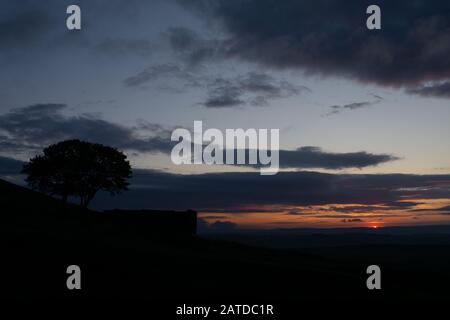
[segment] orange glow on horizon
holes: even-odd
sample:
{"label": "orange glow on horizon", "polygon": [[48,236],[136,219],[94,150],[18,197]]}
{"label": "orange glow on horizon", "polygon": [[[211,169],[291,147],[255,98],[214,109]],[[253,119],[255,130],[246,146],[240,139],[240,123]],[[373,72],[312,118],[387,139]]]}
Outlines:
{"label": "orange glow on horizon", "polygon": [[450,223],[450,215],[442,214],[438,209],[450,204],[449,199],[409,199],[404,201],[417,203],[411,206],[391,206],[380,204],[371,205],[358,203],[352,204],[333,204],[298,206],[273,205],[257,206],[247,206],[236,209],[230,212],[210,212],[206,211],[198,213],[200,217],[209,225],[217,221],[225,221],[235,223],[238,228],[247,229],[307,228],[341,228],[364,227],[378,229],[387,226],[416,225]]}

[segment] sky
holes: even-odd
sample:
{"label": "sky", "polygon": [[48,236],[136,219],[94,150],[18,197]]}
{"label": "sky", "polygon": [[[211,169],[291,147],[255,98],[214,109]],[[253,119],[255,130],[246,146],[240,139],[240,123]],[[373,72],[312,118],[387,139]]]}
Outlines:
{"label": "sky", "polygon": [[[102,194],[93,203],[96,208],[119,207],[181,209],[192,208],[198,210],[206,227],[217,229],[299,227],[335,227],[433,224],[450,222],[450,125],[450,4],[446,1],[376,1],[381,9],[381,30],[367,30],[366,25],[368,1],[235,0],[71,1],[1,1],[0,9],[0,175],[20,183],[17,167],[48,145],[62,140],[76,138],[110,145],[124,151],[135,169],[130,191],[114,199]],[[180,127],[192,129],[194,120],[202,120],[205,128],[280,128],[280,173],[274,176],[260,176],[257,169],[241,166],[175,165],[170,161],[171,131]],[[66,7],[76,3],[81,7],[82,29],[69,31],[66,27]]]}

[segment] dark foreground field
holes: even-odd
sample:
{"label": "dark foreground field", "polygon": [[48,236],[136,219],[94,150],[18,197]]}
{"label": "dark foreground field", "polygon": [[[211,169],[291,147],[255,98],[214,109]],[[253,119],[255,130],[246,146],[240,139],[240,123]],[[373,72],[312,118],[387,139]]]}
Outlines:
{"label": "dark foreground field", "polygon": [[[2,237],[2,296],[9,298],[95,299],[100,298],[151,299],[156,307],[159,301],[175,305],[180,304],[234,303],[239,304],[284,303],[294,305],[307,304],[308,300],[321,301],[340,301],[344,304],[363,302],[434,300],[450,300],[450,244],[442,239],[422,244],[370,244],[332,246],[279,249],[258,247],[220,239],[211,239],[194,236],[161,236],[137,233],[132,230],[110,229],[95,222],[93,211],[83,211],[76,206],[67,207],[58,201],[10,184],[0,181],[2,213],[1,233]],[[371,264],[378,264],[382,270],[382,290],[369,291],[366,287],[366,267]],[[82,272],[82,290],[69,291],[66,287],[66,267],[73,264],[80,265]],[[310,237],[303,241],[312,241]]]}

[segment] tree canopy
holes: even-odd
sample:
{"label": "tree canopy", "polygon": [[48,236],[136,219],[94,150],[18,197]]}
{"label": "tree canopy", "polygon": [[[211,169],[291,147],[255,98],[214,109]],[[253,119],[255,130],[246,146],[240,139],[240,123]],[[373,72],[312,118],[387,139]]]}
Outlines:
{"label": "tree canopy", "polygon": [[93,143],[77,140],[68,140],[51,145],[43,150],[43,154],[33,157],[28,163],[24,165],[22,172],[27,175],[26,180],[30,187],[39,191],[53,195],[59,195],[66,203],[69,196],[79,197],[81,206],[87,207],[99,190],[106,191],[113,195],[125,190],[127,190],[128,180],[132,174],[131,167],[125,154],[114,148],[100,144]]}

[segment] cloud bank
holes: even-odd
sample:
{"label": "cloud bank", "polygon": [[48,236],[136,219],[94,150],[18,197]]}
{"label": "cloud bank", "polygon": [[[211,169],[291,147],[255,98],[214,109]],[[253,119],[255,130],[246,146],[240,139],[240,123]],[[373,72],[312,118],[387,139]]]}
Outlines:
{"label": "cloud bank", "polygon": [[[373,2],[352,0],[348,1],[330,0],[307,1],[303,0],[288,0],[284,1],[270,0],[178,0],[181,5],[196,13],[210,24],[222,29],[227,38],[220,41],[202,41],[185,31],[184,45],[177,45],[173,48],[187,57],[196,56],[195,63],[199,60],[235,58],[270,68],[287,69],[296,69],[312,74],[342,77],[385,86],[414,88],[422,86],[425,82],[450,80],[450,3],[444,0],[403,2],[382,0],[376,3],[382,8],[382,29],[374,31],[367,30],[365,21],[367,17],[366,8]],[[179,29],[172,38],[181,37]],[[215,54],[195,54],[201,51]]]}
{"label": "cloud bank", "polygon": [[[18,108],[0,116],[0,143],[3,153],[31,152],[37,153],[50,144],[69,139],[78,139],[105,144],[124,150],[142,153],[160,153],[169,154],[176,143],[170,139],[173,128],[164,127],[160,125],[140,120],[132,127],[125,126],[106,121],[95,115],[85,114],[74,116],[65,115],[64,112],[68,107],[64,104],[49,103],[32,105],[22,108]],[[280,150],[280,168],[321,168],[328,169],[361,168],[378,165],[387,162],[397,160],[395,156],[384,154],[374,154],[363,151],[358,152],[340,153],[326,152],[317,147],[307,146],[292,150]]]}

